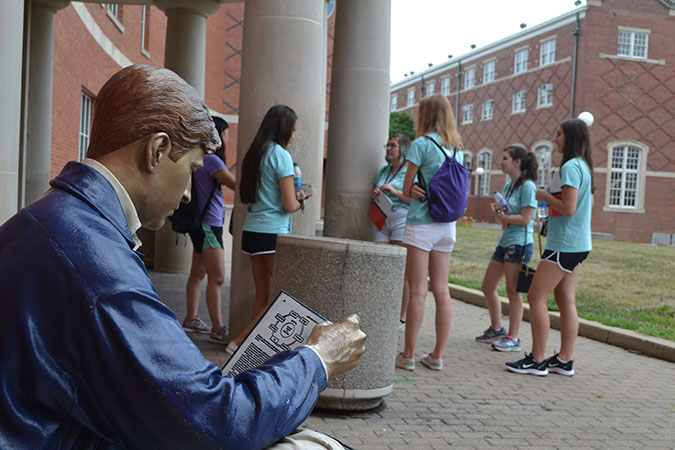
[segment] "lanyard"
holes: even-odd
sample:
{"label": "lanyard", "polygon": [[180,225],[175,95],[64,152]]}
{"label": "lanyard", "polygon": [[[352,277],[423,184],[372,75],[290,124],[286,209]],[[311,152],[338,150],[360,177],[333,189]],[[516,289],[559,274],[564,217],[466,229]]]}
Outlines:
{"label": "lanyard", "polygon": [[390,178],[386,178],[386,180],[384,184],[387,184],[391,182],[407,163],[407,161],[404,161],[395,173],[391,174],[391,168],[390,171],[391,176]]}

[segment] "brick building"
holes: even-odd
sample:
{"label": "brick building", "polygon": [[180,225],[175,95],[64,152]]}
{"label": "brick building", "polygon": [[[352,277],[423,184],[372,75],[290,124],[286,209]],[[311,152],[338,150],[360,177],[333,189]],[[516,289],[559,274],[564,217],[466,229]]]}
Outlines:
{"label": "brick building", "polygon": [[[498,160],[502,147],[518,141],[536,153],[540,164],[540,184],[544,184],[549,170],[561,161],[552,153],[552,137],[560,121],[584,111],[590,111],[596,118],[591,130],[596,187],[593,210],[593,232],[621,241],[675,243],[675,45],[675,2],[668,0],[588,0],[588,5],[555,18],[411,76],[391,86],[391,111],[404,111],[416,119],[416,108],[421,96],[440,94],[447,96],[457,112],[458,127],[464,141],[466,164],[472,169],[483,167],[487,173],[479,178],[473,173],[468,215],[476,217],[478,195],[487,196],[504,185],[507,177],[499,171]],[[482,201],[480,220],[491,220],[487,201]]]}

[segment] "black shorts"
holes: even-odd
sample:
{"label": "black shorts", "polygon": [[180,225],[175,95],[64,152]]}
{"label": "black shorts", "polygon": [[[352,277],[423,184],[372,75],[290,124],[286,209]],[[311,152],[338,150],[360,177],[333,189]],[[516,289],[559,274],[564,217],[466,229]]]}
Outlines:
{"label": "black shorts", "polygon": [[548,250],[548,249],[543,252],[541,257],[541,261],[546,261],[556,263],[560,269],[565,272],[570,273],[587,258],[590,252],[563,252]]}
{"label": "black shorts", "polygon": [[247,231],[243,231],[242,236],[242,251],[247,254],[251,255],[272,254],[276,252],[276,248],[277,234],[261,233]]}

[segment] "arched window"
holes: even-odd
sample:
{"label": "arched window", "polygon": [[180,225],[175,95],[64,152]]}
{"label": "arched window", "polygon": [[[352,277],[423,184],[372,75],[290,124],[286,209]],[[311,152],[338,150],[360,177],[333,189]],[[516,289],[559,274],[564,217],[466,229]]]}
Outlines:
{"label": "arched window", "polygon": [[470,173],[472,170],[472,163],[473,163],[472,159],[472,155],[471,151],[467,150],[463,150],[463,165]]}
{"label": "arched window", "polygon": [[549,143],[543,143],[535,146],[535,154],[538,162],[537,185],[540,186],[546,186],[549,180],[550,175],[551,171],[551,147]]}
{"label": "arched window", "polygon": [[491,152],[488,150],[482,150],[478,155],[477,167],[481,167],[486,171],[483,175],[479,177],[479,196],[488,196],[490,187],[491,156]]}

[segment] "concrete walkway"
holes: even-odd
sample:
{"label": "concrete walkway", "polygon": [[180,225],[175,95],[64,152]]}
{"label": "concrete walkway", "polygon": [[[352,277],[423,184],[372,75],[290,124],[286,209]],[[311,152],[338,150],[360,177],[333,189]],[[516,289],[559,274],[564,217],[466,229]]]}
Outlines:
{"label": "concrete walkway", "polygon": [[[583,337],[578,338],[575,353],[575,376],[569,378],[552,373],[546,377],[513,374],[504,370],[504,362],[520,359],[523,353],[502,353],[491,350],[488,344],[475,343],[474,338],[490,323],[486,309],[454,299],[452,328],[444,360],[446,368],[443,372],[433,372],[420,365],[412,372],[396,369],[394,390],[377,410],[359,413],[337,413],[315,410],[304,425],[334,435],[348,445],[358,449],[535,448],[624,448],[675,449],[675,364]],[[151,276],[162,299],[182,318],[185,312],[185,275],[170,275],[151,272]],[[434,301],[429,293],[425,310],[425,318],[418,342],[417,357],[433,348]],[[207,357],[219,366],[224,363],[222,346],[208,342],[202,334],[195,342]],[[529,351],[531,344],[529,324],[524,322],[521,334],[523,349]],[[549,338],[548,353],[552,354],[559,346],[559,333],[553,329]],[[202,300],[200,315],[207,320],[206,304]],[[398,346],[402,350],[404,334],[400,332]]]}

